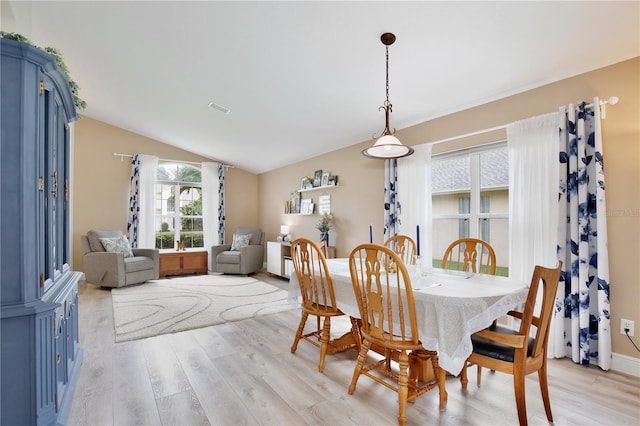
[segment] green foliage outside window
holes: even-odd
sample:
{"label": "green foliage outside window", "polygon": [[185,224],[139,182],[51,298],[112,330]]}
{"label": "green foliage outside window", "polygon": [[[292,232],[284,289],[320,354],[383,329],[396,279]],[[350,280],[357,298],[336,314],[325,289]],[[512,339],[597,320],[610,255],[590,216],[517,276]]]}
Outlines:
{"label": "green foliage outside window", "polygon": [[[185,243],[185,248],[200,248],[204,247],[203,232],[201,231],[192,232],[184,231],[181,234],[181,241]],[[155,237],[155,247],[161,249],[167,249],[176,248],[176,243],[174,239],[175,233],[172,231],[168,232],[156,232]]]}

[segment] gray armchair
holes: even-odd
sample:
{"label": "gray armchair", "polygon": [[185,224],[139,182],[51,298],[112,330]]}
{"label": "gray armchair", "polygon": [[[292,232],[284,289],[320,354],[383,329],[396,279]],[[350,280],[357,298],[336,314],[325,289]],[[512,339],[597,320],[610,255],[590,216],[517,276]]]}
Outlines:
{"label": "gray armchair", "polygon": [[216,245],[211,247],[211,255],[212,271],[222,273],[247,275],[259,271],[263,266],[265,246],[265,234],[260,228],[248,227],[239,227],[234,234],[236,241],[242,240],[237,236],[249,235],[249,239],[246,245],[242,244],[237,244],[241,247],[233,247],[233,244]]}
{"label": "gray armchair", "polygon": [[132,256],[127,256],[121,251],[107,251],[100,238],[117,239],[124,236],[120,230],[101,231],[97,230],[90,230],[81,239],[84,252],[83,262],[86,281],[105,287],[120,287],[144,282],[151,279],[159,279],[159,251],[155,249],[149,249],[135,248],[131,249]]}

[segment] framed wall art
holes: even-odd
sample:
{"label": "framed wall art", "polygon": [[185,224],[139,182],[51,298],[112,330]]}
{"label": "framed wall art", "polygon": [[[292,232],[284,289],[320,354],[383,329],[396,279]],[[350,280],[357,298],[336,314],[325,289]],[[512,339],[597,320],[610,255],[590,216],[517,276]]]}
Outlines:
{"label": "framed wall art", "polygon": [[314,187],[316,187],[321,186],[322,178],[322,170],[316,170],[314,174],[313,188]]}
{"label": "framed wall art", "polygon": [[330,172],[325,172],[322,174],[321,181],[321,186],[325,186],[329,185]]}
{"label": "framed wall art", "polygon": [[291,214],[299,214],[300,212],[300,192],[296,191],[295,191],[291,193]]}
{"label": "framed wall art", "polygon": [[300,190],[304,190],[308,189],[312,187],[312,182],[307,177],[303,177],[302,179],[301,177]]}
{"label": "framed wall art", "polygon": [[318,197],[318,214],[322,215],[331,213],[331,206],[330,195],[322,195]]}
{"label": "framed wall art", "polygon": [[306,199],[302,199],[301,202],[300,213],[309,215],[314,213],[313,212],[314,205],[311,198],[307,198]]}

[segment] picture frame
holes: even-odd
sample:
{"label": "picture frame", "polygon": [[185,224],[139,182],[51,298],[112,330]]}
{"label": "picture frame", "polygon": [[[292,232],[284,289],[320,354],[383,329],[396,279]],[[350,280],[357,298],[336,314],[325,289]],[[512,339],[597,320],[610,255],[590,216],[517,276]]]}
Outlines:
{"label": "picture frame", "polygon": [[311,185],[311,183],[307,177],[302,177],[304,178],[301,178],[300,186],[300,190],[304,190],[308,189]]}
{"label": "picture frame", "polygon": [[300,213],[310,215],[308,214],[313,214],[313,209],[314,205],[311,198],[305,198],[307,199],[302,199],[301,202]]}
{"label": "picture frame", "polygon": [[331,202],[330,195],[322,195],[318,197],[318,214],[322,215],[325,214],[331,214]]}
{"label": "picture frame", "polygon": [[329,184],[329,182],[330,172],[325,172],[322,174],[321,181],[321,186],[328,186]]}
{"label": "picture frame", "polygon": [[300,192],[296,191],[295,191],[291,193],[291,204],[290,213],[293,214],[299,214],[300,212]]}
{"label": "picture frame", "polygon": [[323,173],[321,169],[315,171],[314,176],[313,187],[316,187],[321,186],[322,179],[322,175]]}
{"label": "picture frame", "polygon": [[330,175],[328,179],[328,185],[331,186],[337,186],[338,184],[338,176],[336,175]]}

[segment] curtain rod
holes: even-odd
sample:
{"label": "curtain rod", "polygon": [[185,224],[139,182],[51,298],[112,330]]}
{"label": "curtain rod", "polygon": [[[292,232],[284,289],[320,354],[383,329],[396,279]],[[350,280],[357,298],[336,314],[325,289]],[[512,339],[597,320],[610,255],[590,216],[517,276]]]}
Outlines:
{"label": "curtain rod", "polygon": [[[453,140],[462,139],[487,133],[507,128],[510,123],[489,128],[454,136],[443,139],[430,142],[424,142],[431,144],[438,144],[451,141]],[[612,96],[606,100],[600,100],[599,103],[601,110],[601,118],[604,119],[606,118],[606,112],[605,105],[609,104],[614,105],[619,102],[619,98],[616,96]],[[586,105],[587,108],[591,108],[595,104],[591,103]]]}
{"label": "curtain rod", "polygon": [[505,129],[509,124],[505,124],[503,125],[497,126],[490,128],[485,129],[467,133],[466,134],[458,135],[435,141],[431,142],[424,142],[430,144],[438,144],[451,141],[453,140],[462,139],[498,130]]}
{"label": "curtain rod", "polygon": [[[609,104],[614,105],[618,103],[620,99],[616,96],[611,96],[609,99],[605,100],[600,100],[599,103],[601,115],[601,119],[606,119],[606,105]],[[587,108],[591,108],[595,105],[592,103],[590,103],[586,105]]]}
{"label": "curtain rod", "polygon": [[[179,160],[167,159],[159,158],[159,160],[164,161],[168,161],[178,163],[190,164],[199,165],[203,163],[201,162],[196,162]],[[122,162],[124,157],[130,158],[134,158],[132,154],[116,153],[114,151],[113,155],[115,156],[119,156]],[[222,163],[223,167],[230,168],[235,168],[235,166],[227,164]]]}

